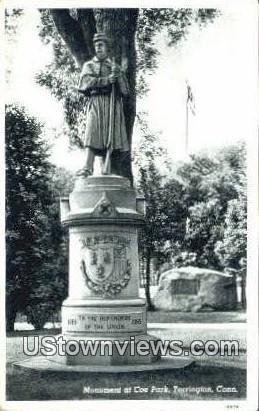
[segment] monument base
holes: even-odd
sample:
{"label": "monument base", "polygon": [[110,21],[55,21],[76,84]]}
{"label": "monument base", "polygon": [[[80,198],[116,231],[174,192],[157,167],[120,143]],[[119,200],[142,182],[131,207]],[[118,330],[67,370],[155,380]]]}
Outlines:
{"label": "monument base", "polygon": [[[155,348],[158,342],[157,338],[147,334],[146,308],[145,300],[138,298],[128,298],[112,300],[106,299],[101,299],[77,300],[69,298],[63,302],[62,311],[62,334],[56,338],[61,340],[66,348],[64,355],[56,355],[49,358],[50,360],[69,365],[111,365],[134,364],[144,364],[151,363],[160,358],[159,352],[157,353]],[[69,347],[73,346],[73,350]]]}
{"label": "monument base", "polygon": [[160,359],[160,353],[154,353],[152,349],[159,341],[156,337],[144,334],[146,335],[125,336],[111,337],[81,336],[80,337],[62,335],[55,337],[57,338],[61,337],[66,343],[66,347],[69,347],[63,355],[57,354],[48,357],[48,360],[66,365],[100,365],[107,366],[139,364],[150,364]]}

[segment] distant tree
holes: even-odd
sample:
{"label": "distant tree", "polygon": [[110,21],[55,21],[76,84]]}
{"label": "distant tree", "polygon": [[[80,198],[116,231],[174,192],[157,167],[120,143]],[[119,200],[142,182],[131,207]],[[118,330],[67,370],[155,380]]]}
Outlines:
{"label": "distant tree", "polygon": [[181,251],[181,249],[180,247],[180,251],[177,252],[177,248],[176,250],[172,250],[172,254],[171,263],[169,266],[171,268],[189,266],[196,266],[197,256],[197,254],[195,253]]}
{"label": "distant tree", "polygon": [[54,167],[50,176],[48,189],[51,194],[52,202],[48,207],[48,213],[41,216],[42,234],[38,239],[40,248],[48,252],[44,256],[40,269],[35,276],[35,283],[29,297],[29,303],[26,307],[25,312],[27,316],[27,320],[34,325],[35,329],[41,329],[44,325],[60,308],[64,299],[67,297],[68,287],[68,240],[65,231],[62,227],[60,221],[59,198],[69,194],[73,187],[73,177],[70,172],[62,168]]}
{"label": "distant tree", "polygon": [[241,142],[220,151],[218,156],[219,162],[223,165],[222,169],[223,181],[221,185],[221,196],[225,190],[229,194],[224,196],[224,221],[223,225],[224,233],[221,241],[215,244],[215,253],[219,258],[222,267],[234,268],[241,270],[243,274],[246,272],[246,263],[247,240],[247,178],[246,171],[247,167],[246,158],[246,145]]}
{"label": "distant tree", "polygon": [[186,204],[188,208],[200,202],[204,201],[204,199],[208,197],[208,190],[210,190],[210,179],[211,175],[218,171],[218,167],[217,162],[209,157],[205,154],[194,154],[196,155],[191,155],[189,160],[178,167],[177,171],[177,175],[179,179],[185,187],[185,191],[183,200]]}
{"label": "distant tree", "polygon": [[74,187],[74,181],[75,177],[73,173],[63,167],[55,167],[54,172],[52,176],[51,183],[51,190],[53,195],[56,200],[59,200],[60,196],[67,196],[70,194]]}
{"label": "distant tree", "polygon": [[223,266],[238,269],[240,268],[240,262],[242,258],[245,258],[246,254],[246,240],[247,224],[246,219],[247,215],[246,206],[246,202],[239,198],[239,199],[232,200],[228,203],[228,207],[225,219],[225,228],[224,232],[223,239],[216,244],[215,250],[220,259]]}
{"label": "distant tree", "polygon": [[[190,161],[183,165],[178,170],[178,174],[185,187],[185,193],[183,200],[186,204],[188,208],[188,215],[186,227],[186,233],[181,252],[186,251],[196,254],[196,264],[202,266],[219,269],[230,267],[235,268],[238,263],[238,259],[245,257],[246,237],[246,176],[245,147],[242,142],[234,146],[227,147],[217,152],[212,159],[205,155],[199,155],[191,156]],[[239,234],[240,247],[237,246],[235,253],[228,248],[234,246],[233,238]],[[239,219],[236,228],[237,232],[233,231],[235,217]],[[227,247],[224,252],[225,245]],[[236,250],[239,249],[240,253]]]}
{"label": "distant tree", "polygon": [[242,287],[242,302],[243,308],[246,308],[246,295],[245,291],[246,285],[246,268],[247,238],[247,205],[245,196],[240,195],[239,198],[229,201],[225,219],[224,232],[223,239],[215,243],[215,253],[219,259],[223,267],[230,269],[240,274]]}
{"label": "distant tree", "polygon": [[[138,157],[137,161],[140,176],[138,182],[138,189],[144,196],[146,203],[146,207],[145,224],[139,238],[139,246],[141,255],[145,262],[145,289],[146,297],[149,309],[153,309],[150,294],[151,261],[153,257],[164,255],[166,242],[174,243],[182,240],[184,235],[186,213],[185,206],[182,202],[183,189],[181,185],[177,180],[171,179],[167,181],[161,170],[157,166],[156,162],[167,164],[168,161],[166,153],[159,143],[159,139],[149,131],[146,123],[142,121],[141,127],[142,133],[142,138],[138,148]],[[165,171],[169,172],[165,165]]]}
{"label": "distant tree", "polygon": [[213,268],[220,268],[218,259],[214,252],[214,247],[217,240],[222,237],[223,233],[221,209],[221,205],[218,200],[210,199],[204,202],[200,202],[192,206],[188,210],[189,214],[184,244],[185,248],[190,252],[196,254],[196,264],[206,267]]}

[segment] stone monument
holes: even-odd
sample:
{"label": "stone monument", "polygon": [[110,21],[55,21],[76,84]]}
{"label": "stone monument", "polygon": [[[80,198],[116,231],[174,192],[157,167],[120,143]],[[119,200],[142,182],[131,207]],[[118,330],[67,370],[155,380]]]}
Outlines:
{"label": "stone monument", "polygon": [[[69,198],[61,200],[61,222],[69,228],[69,295],[62,307],[62,334],[66,341],[80,339],[100,341],[99,350],[104,341],[128,341],[135,345],[140,340],[147,342],[156,337],[147,336],[146,304],[144,299],[139,298],[139,270],[137,230],[143,223],[143,201],[137,199],[135,189],[131,187],[129,180],[121,176],[110,174],[112,155],[115,150],[122,154],[129,150],[125,126],[122,97],[128,93],[128,86],[125,74],[121,68],[109,59],[107,53],[109,41],[104,33],[97,33],[94,38],[96,57],[83,66],[78,89],[88,97],[88,105],[85,134],[86,160],[84,168],[78,172],[74,189]],[[123,355],[119,355],[114,346],[113,355],[100,355],[100,351],[94,356],[65,356],[64,360],[67,364],[76,365],[126,364],[149,363],[159,358],[153,355],[142,356],[137,353],[131,355],[128,348]],[[92,176],[94,155],[101,155],[103,159],[102,175]]]}
{"label": "stone monument", "polygon": [[[153,369],[182,368],[193,362],[188,359],[160,359],[159,351],[153,352],[151,348],[158,339],[147,334],[146,303],[139,295],[138,229],[144,224],[144,200],[136,197],[136,192],[129,179],[122,176],[121,170],[116,174],[111,173],[114,153],[121,158],[121,167],[129,146],[126,133],[122,98],[130,92],[124,70],[108,58],[109,41],[105,33],[97,33],[94,38],[96,57],[83,65],[79,83],[79,91],[87,96],[86,122],[84,138],[86,154],[85,165],[77,174],[73,191],[68,198],[61,199],[61,222],[68,227],[69,237],[69,287],[68,298],[62,303],[62,337],[66,344],[85,342],[97,342],[97,350],[93,353],[89,350],[86,356],[82,350],[76,353],[66,350],[65,354],[52,356],[47,358],[39,357],[16,363],[15,366],[31,369],[49,371],[81,372],[101,370],[105,372],[131,371]],[[103,161],[102,175],[92,175],[95,155],[101,156]]]}

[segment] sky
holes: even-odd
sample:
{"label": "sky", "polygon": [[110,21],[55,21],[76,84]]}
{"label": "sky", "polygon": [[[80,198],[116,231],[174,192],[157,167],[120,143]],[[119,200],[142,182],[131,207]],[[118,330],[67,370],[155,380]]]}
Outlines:
{"label": "sky", "polygon": [[[147,111],[149,125],[152,131],[160,133],[161,144],[167,148],[169,156],[173,160],[186,159],[185,143],[186,139],[186,99],[187,95],[186,80],[190,84],[195,102],[195,116],[189,110],[188,121],[188,152],[193,153],[202,150],[212,150],[216,147],[232,144],[249,138],[251,117],[254,102],[253,83],[255,51],[251,39],[251,33],[248,29],[251,17],[235,6],[232,10],[222,10],[221,16],[200,31],[196,25],[191,29],[188,39],[177,47],[168,47],[165,35],[157,36],[156,41],[160,51],[159,66],[155,73],[147,77],[150,89],[149,93],[137,102],[137,111]],[[62,136],[63,116],[62,107],[49,92],[36,83],[35,76],[52,58],[52,49],[42,43],[38,36],[39,15],[36,9],[28,9],[21,21],[15,45],[6,44],[7,62],[13,61],[10,81],[5,93],[7,102],[15,101],[25,105],[29,112],[45,124],[45,134],[52,146],[51,159],[56,165],[66,167],[74,171],[83,164],[83,152],[78,149],[69,151],[67,137]],[[136,127],[132,141],[137,145],[139,133]],[[59,139],[54,139],[55,129],[60,135]]]}

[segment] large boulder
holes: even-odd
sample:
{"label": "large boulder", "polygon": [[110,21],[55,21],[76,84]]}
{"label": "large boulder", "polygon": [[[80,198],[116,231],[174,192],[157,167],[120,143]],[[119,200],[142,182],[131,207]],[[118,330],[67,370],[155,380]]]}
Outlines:
{"label": "large boulder", "polygon": [[166,311],[198,311],[205,308],[211,308],[217,310],[232,310],[236,308],[237,302],[237,295],[236,284],[234,276],[229,274],[209,269],[204,269],[192,266],[170,269],[160,275],[158,290],[154,298],[154,304],[158,309]]}

